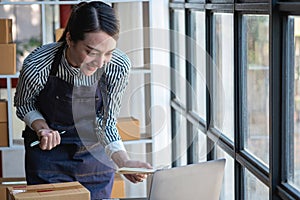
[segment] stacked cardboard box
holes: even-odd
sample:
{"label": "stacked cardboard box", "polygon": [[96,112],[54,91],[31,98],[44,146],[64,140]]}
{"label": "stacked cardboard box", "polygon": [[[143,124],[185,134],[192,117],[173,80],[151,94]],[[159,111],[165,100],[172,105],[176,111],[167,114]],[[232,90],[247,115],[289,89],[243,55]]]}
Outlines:
{"label": "stacked cardboard box", "polygon": [[130,140],[139,140],[140,138],[140,125],[139,120],[136,119],[132,117],[126,117],[124,118],[119,118],[116,126],[123,141]]}
{"label": "stacked cardboard box", "polygon": [[25,178],[0,178],[0,199],[3,200],[8,200],[9,196],[8,198],[7,187],[12,187],[12,186],[16,187],[18,186],[22,186],[26,185],[26,183]]}
{"label": "stacked cardboard box", "polygon": [[[0,178],[0,200],[10,200],[15,198],[22,199],[34,199],[37,194],[35,193],[41,192],[38,190],[45,190],[45,188],[49,188],[53,186],[45,185],[46,184],[35,186],[29,186],[31,187],[26,186],[26,182],[25,178]],[[122,177],[118,174],[116,174],[112,190],[111,198],[125,198],[125,183]],[[27,189],[28,187],[30,191],[30,192],[34,193],[32,196],[28,195],[18,195],[16,194],[18,191]],[[74,186],[78,187],[78,185],[77,181],[76,183],[72,182],[73,183],[64,184],[66,190],[68,191],[71,188],[68,186]],[[46,196],[52,195],[53,199],[55,194],[55,192],[50,193]],[[45,199],[45,193],[42,192],[40,196]],[[59,192],[62,188],[61,185],[57,185],[60,187],[60,188]],[[83,186],[79,186],[80,187],[81,191]],[[87,193],[85,189],[83,193]],[[61,197],[65,199],[67,199],[65,197]]]}
{"label": "stacked cardboard box", "polygon": [[8,145],[8,116],[7,101],[5,100],[1,100],[0,98],[0,147],[7,147]]}
{"label": "stacked cardboard box", "polygon": [[64,30],[64,28],[59,28],[55,30],[55,38],[57,42],[63,34]]}
{"label": "stacked cardboard box", "polygon": [[90,194],[89,190],[88,190],[78,182],[74,181],[76,182],[70,182],[50,184],[29,185],[17,186],[7,187],[7,188],[9,195],[9,200],[90,200]]}
{"label": "stacked cardboard box", "polygon": [[12,37],[12,20],[10,19],[0,19],[0,28],[1,32],[0,39],[0,43],[4,44],[11,43],[13,42]]}
{"label": "stacked cardboard box", "polygon": [[111,195],[111,198],[125,198],[125,182],[122,177],[118,174],[115,174],[114,182]]}
{"label": "stacked cardboard box", "polygon": [[17,44],[13,43],[12,36],[12,19],[0,19],[0,69],[0,75],[12,75],[16,73],[16,45]]}

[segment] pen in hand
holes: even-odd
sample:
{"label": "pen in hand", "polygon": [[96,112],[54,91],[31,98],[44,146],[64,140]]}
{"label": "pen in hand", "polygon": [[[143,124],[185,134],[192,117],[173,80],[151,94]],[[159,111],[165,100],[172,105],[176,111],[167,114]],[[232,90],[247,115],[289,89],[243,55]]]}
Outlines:
{"label": "pen in hand", "polygon": [[[39,142],[41,141],[37,140],[33,142],[30,144],[30,147],[33,147],[41,143]],[[65,133],[67,131],[63,131],[59,133],[61,135]]]}

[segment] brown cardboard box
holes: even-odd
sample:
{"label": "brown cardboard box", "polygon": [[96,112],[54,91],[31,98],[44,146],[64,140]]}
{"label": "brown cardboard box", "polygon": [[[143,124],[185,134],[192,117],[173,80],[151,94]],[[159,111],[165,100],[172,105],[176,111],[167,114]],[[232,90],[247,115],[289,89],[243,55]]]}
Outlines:
{"label": "brown cardboard box", "polygon": [[26,183],[25,178],[0,178],[0,199],[3,200],[8,200],[8,198],[7,187],[16,186],[26,185]]}
{"label": "brown cardboard box", "polygon": [[0,43],[7,44],[7,43],[11,43],[13,42],[12,37],[12,19],[0,19]]}
{"label": "brown cardboard box", "polygon": [[55,30],[55,38],[57,42],[63,34],[64,30],[64,28],[59,28]]}
{"label": "brown cardboard box", "polygon": [[111,196],[111,198],[124,198],[125,196],[125,183],[123,179],[119,174],[115,174],[115,177],[113,186]]}
{"label": "brown cardboard box", "polygon": [[7,122],[0,122],[0,147],[8,147],[8,126]]}
{"label": "brown cardboard box", "polygon": [[140,127],[139,120],[136,119],[131,117],[127,117],[125,118],[119,118],[116,126],[123,141],[130,140],[136,140],[140,139]]}
{"label": "brown cardboard box", "polygon": [[9,187],[7,188],[9,193],[10,197],[11,200],[90,200],[90,194],[89,190],[88,190],[78,182],[64,182],[66,183],[45,184],[35,185],[23,186]]}
{"label": "brown cardboard box", "polygon": [[8,100],[0,99],[0,123],[2,122],[6,122],[8,121],[7,112],[8,112],[7,109],[7,104],[8,106],[7,101]]}
{"label": "brown cardboard box", "polygon": [[3,74],[7,75],[11,74],[12,75],[16,73],[16,44],[14,43],[10,43],[12,44],[0,44],[0,74]]}

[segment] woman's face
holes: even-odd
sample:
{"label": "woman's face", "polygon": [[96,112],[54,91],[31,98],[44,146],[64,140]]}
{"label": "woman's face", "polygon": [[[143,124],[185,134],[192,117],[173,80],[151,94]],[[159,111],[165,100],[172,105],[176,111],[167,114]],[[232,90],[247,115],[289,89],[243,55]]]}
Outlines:
{"label": "woman's face", "polygon": [[77,42],[76,43],[71,41],[69,45],[70,49],[69,55],[72,62],[76,64],[76,66],[80,66],[82,72],[87,76],[91,75],[104,65],[105,63],[109,62],[112,56],[112,53],[116,47],[116,40],[103,31],[92,33],[85,33],[85,39]]}

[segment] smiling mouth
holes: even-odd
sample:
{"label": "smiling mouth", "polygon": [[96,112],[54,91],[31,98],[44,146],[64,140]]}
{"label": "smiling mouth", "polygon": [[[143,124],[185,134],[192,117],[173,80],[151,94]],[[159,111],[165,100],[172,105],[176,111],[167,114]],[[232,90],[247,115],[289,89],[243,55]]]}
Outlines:
{"label": "smiling mouth", "polygon": [[87,65],[88,68],[92,68],[94,69],[101,68],[97,65]]}

